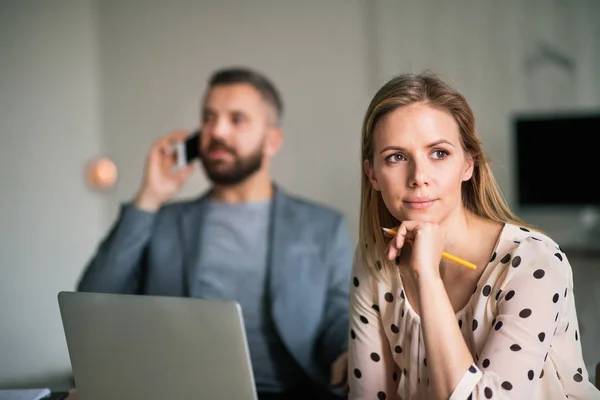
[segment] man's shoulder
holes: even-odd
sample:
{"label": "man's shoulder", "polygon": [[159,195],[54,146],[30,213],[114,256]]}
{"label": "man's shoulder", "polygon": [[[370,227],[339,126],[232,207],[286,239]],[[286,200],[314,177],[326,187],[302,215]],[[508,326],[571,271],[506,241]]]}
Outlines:
{"label": "man's shoulder", "polygon": [[160,210],[160,214],[166,215],[170,216],[180,214],[198,207],[201,203],[204,197],[203,195],[199,197],[173,200],[163,205]]}
{"label": "man's shoulder", "polygon": [[301,214],[310,214],[316,218],[339,219],[344,218],[343,213],[339,210],[331,206],[317,200],[306,197],[300,195],[287,192],[282,193],[286,200],[288,207]]}

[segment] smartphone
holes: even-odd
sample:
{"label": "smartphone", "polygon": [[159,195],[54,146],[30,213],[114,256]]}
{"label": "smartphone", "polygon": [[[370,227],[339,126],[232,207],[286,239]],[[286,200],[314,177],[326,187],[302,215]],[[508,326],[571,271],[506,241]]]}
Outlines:
{"label": "smartphone", "polygon": [[177,143],[175,147],[176,164],[177,168],[182,168],[190,164],[195,160],[199,158],[200,154],[200,137],[201,131],[192,131],[185,141]]}

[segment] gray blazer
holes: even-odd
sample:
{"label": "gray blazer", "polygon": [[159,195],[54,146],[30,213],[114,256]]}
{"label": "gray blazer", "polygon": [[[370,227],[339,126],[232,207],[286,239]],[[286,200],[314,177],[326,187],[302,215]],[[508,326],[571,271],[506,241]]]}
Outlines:
{"label": "gray blazer", "polygon": [[[277,331],[288,350],[307,374],[316,382],[327,385],[329,381],[330,366],[341,353],[347,350],[349,289],[353,252],[345,219],[340,212],[287,194],[275,185],[272,222],[268,288],[272,300],[271,311]],[[199,245],[205,205],[209,192],[198,199],[168,204],[155,213],[141,211],[129,204],[123,205],[118,219],[85,270],[78,285],[79,291],[201,297],[202,293],[193,286],[195,274],[202,268]]]}

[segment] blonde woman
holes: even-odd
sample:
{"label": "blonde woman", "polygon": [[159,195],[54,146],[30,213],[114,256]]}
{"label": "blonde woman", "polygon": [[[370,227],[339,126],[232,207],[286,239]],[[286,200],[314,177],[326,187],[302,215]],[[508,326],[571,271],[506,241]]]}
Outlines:
{"label": "blonde woman", "polygon": [[[567,257],[552,239],[520,220],[507,206],[493,176],[476,133],[473,112],[464,96],[433,74],[403,74],[389,81],[375,95],[365,115],[362,132],[362,157],[364,168],[362,183],[359,245],[356,252],[352,279],[349,360],[349,399],[587,399],[600,399],[600,392],[590,383],[582,355],[573,291],[572,272]],[[444,251],[477,265],[471,269],[441,256]],[[390,236],[383,228],[393,228]]]}

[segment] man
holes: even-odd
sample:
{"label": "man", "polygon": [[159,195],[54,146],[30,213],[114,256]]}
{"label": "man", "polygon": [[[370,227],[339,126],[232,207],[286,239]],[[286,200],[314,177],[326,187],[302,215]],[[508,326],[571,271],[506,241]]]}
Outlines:
{"label": "man", "polygon": [[242,307],[257,388],[261,399],[318,398],[340,392],[334,387],[345,384],[347,365],[348,299],[353,247],[350,242],[344,217],[338,211],[290,195],[273,183],[270,174],[270,162],[282,145],[281,119],[283,106],[277,90],[266,77],[250,69],[237,68],[218,71],[211,77],[203,103],[200,142],[200,159],[205,172],[214,185],[201,198],[190,201],[169,202],[193,171],[192,165],[176,170],[172,150],[175,142],[185,140],[189,132],[175,131],[156,141],[148,155],[143,182],[133,201],[123,206],[118,220],[83,274],[77,290],[84,291],[111,292],[235,299]]}

